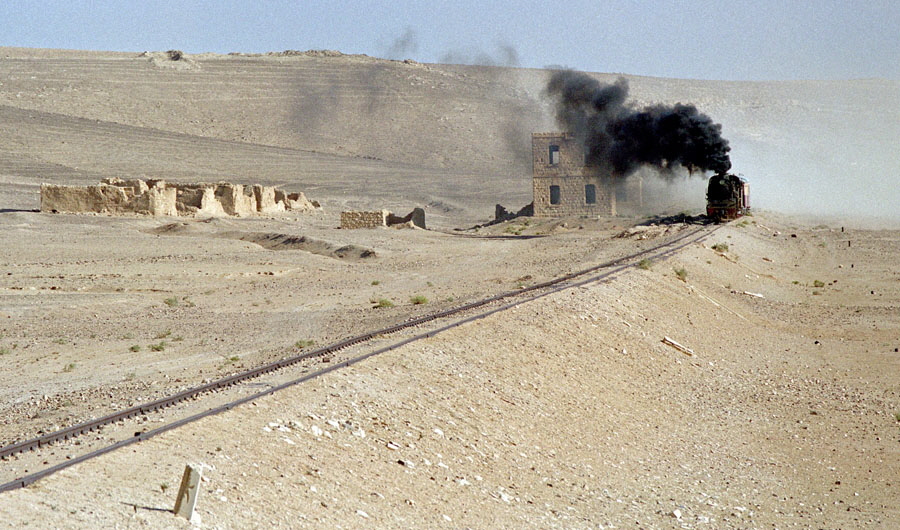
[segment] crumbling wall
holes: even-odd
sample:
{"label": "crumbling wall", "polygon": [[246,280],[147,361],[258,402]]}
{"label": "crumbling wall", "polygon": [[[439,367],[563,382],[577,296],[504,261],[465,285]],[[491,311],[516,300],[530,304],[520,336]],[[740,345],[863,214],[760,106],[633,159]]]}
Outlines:
{"label": "crumbling wall", "polygon": [[249,216],[290,210],[299,211],[313,210],[320,206],[317,202],[308,200],[303,193],[287,193],[273,187],[256,185],[250,186],[228,183],[169,183],[163,180],[128,180],[110,178],[95,186],[64,186],[41,184],[41,211],[48,212],[123,214],[141,214],[159,216]]}
{"label": "crumbling wall", "polygon": [[341,213],[341,228],[346,229],[371,228],[404,225],[413,226],[424,229],[426,228],[425,221],[425,211],[421,208],[414,208],[412,212],[403,217],[397,216],[388,210],[372,211],[345,211]]}
{"label": "crumbling wall", "polygon": [[388,210],[381,210],[377,211],[347,211],[341,212],[341,228],[346,229],[371,228],[387,226],[387,218],[390,213]]}

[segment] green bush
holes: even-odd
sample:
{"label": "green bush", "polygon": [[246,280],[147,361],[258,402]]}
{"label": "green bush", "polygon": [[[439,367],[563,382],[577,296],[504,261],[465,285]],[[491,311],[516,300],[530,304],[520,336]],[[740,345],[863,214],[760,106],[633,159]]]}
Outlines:
{"label": "green bush", "polygon": [[428,303],[428,299],[425,296],[421,295],[415,295],[410,298],[410,301],[412,304],[419,305]]}

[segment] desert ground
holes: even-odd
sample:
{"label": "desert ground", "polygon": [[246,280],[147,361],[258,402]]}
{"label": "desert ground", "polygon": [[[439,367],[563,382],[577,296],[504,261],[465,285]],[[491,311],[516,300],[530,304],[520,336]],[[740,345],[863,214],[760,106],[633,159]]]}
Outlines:
{"label": "desert ground", "polygon": [[[690,101],[722,123],[736,164],[764,206],[671,257],[596,283],[541,298],[63,471],[24,489],[0,494],[0,526],[47,528],[447,527],[458,528],[897,528],[900,520],[900,231],[889,208],[899,166],[893,155],[900,119],[900,83],[882,80],[745,83],[627,77],[637,103]],[[164,53],[126,53],[0,48],[0,444],[4,445],[365,331],[580,270],[676,237],[690,226],[659,222],[668,215],[703,210],[703,179],[648,182],[646,210],[609,218],[517,219],[489,226],[497,202],[515,210],[531,201],[530,132],[555,130],[543,70],[428,64],[322,52],[186,56],[174,62]],[[168,218],[40,213],[40,183],[86,185],[107,177],[276,185],[322,203],[321,211],[242,218]],[[407,211],[423,206],[429,229],[340,230],[342,209]],[[205,465],[196,519],[190,523],[170,513],[184,464]],[[33,466],[26,457],[0,461],[5,478]],[[858,175],[864,193],[850,193],[837,176]],[[666,336],[692,349],[691,357],[660,342]]]}

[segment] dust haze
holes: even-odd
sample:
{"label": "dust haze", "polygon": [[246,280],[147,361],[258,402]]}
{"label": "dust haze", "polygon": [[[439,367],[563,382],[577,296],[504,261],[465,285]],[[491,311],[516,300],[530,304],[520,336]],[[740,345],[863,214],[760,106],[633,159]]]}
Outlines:
{"label": "dust haze", "polygon": [[747,99],[722,106],[716,112],[732,145],[733,172],[743,176],[751,183],[752,207],[808,216],[900,221],[900,158],[896,154],[900,128],[900,82],[884,80],[856,80],[835,82],[787,82],[757,83]]}

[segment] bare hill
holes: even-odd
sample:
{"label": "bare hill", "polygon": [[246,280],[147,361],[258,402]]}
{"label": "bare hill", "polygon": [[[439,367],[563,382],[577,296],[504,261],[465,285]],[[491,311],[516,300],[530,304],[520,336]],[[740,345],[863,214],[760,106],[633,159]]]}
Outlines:
{"label": "bare hill", "polygon": [[[1,48],[0,53],[0,113],[5,126],[0,134],[0,184],[17,195],[2,195],[6,208],[34,205],[34,185],[45,176],[84,179],[133,173],[209,178],[214,176],[325,188],[324,193],[344,194],[348,181],[365,196],[390,187],[392,197],[420,202],[450,202],[461,208],[489,209],[494,202],[514,204],[529,200],[530,132],[555,128],[550,103],[542,97],[547,71],[509,68],[419,64],[326,52],[299,52],[264,55],[186,55],[176,62],[163,53],[82,52]],[[886,205],[900,198],[895,184],[900,165],[893,153],[894,140],[900,135],[900,82],[883,80],[775,82],[763,83],[678,80],[627,76],[635,104],[691,102],[723,125],[725,137],[731,139],[735,169],[751,179],[758,205],[787,211],[895,215]],[[848,185],[864,191],[858,194],[843,193]],[[616,78],[610,74],[595,74],[604,81]],[[31,189],[30,200],[17,194]]]}

